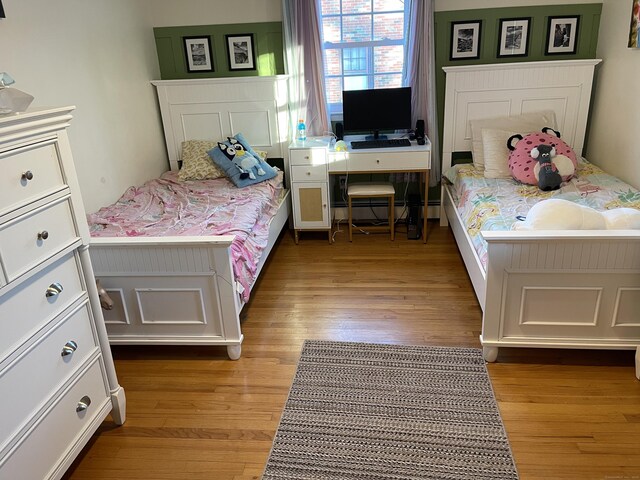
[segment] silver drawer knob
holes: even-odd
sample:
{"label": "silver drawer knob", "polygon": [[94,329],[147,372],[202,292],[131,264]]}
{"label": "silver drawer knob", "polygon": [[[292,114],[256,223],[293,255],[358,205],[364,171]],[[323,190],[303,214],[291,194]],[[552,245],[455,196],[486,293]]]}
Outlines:
{"label": "silver drawer knob", "polygon": [[81,398],[76,407],[76,412],[79,413],[86,410],[90,406],[91,402],[91,401],[90,397],[85,395]]}
{"label": "silver drawer knob", "polygon": [[55,282],[57,283],[52,283],[47,289],[45,294],[48,298],[57,296],[58,295],[63,291],[63,286],[59,283]]}
{"label": "silver drawer knob", "polygon": [[33,174],[31,171],[27,171],[21,174],[23,175],[21,176],[22,180],[24,180],[29,181],[33,179]]}
{"label": "silver drawer knob", "polygon": [[75,340],[69,340],[64,346],[61,352],[61,356],[64,357],[71,355],[77,350],[78,346],[77,342],[73,341]]}
{"label": "silver drawer knob", "polygon": [[49,236],[49,235],[48,231],[44,230],[42,232],[38,232],[37,237],[38,240],[47,240]]}

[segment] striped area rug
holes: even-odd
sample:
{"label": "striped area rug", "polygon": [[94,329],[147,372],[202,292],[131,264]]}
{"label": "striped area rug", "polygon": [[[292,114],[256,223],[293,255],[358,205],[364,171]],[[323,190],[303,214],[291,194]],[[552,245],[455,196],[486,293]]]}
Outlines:
{"label": "striped area rug", "polygon": [[262,480],[325,480],[378,479],[382,480],[439,479],[510,480],[518,477],[480,349],[404,346],[306,340]]}

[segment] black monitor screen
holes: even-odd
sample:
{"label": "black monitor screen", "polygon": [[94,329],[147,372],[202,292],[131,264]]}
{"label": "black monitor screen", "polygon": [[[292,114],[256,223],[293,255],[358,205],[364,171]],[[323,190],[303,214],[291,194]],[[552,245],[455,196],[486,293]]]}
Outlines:
{"label": "black monitor screen", "polygon": [[343,92],[343,116],[344,128],[346,132],[356,132],[369,131],[376,132],[382,130],[411,129],[411,87],[397,88],[344,91]]}

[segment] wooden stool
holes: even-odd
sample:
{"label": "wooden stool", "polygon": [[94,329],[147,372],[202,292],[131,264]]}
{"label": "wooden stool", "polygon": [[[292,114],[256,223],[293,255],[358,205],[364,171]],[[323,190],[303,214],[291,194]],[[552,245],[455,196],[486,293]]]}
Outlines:
{"label": "wooden stool", "polygon": [[348,211],[349,233],[349,241],[352,242],[353,219],[352,216],[352,198],[388,198],[389,208],[388,218],[389,226],[368,226],[366,230],[375,231],[389,231],[391,236],[391,240],[394,241],[394,215],[395,189],[391,183],[357,183],[348,186]]}

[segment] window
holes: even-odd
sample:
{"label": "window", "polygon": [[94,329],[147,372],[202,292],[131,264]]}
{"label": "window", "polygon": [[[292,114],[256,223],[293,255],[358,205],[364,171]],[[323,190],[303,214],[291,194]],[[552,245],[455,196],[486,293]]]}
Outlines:
{"label": "window", "polygon": [[321,27],[325,69],[325,84],[329,113],[334,114],[342,112],[342,90],[350,90],[398,87],[402,86],[402,76],[404,63],[407,10],[409,1],[401,0],[320,0],[321,10]]}

